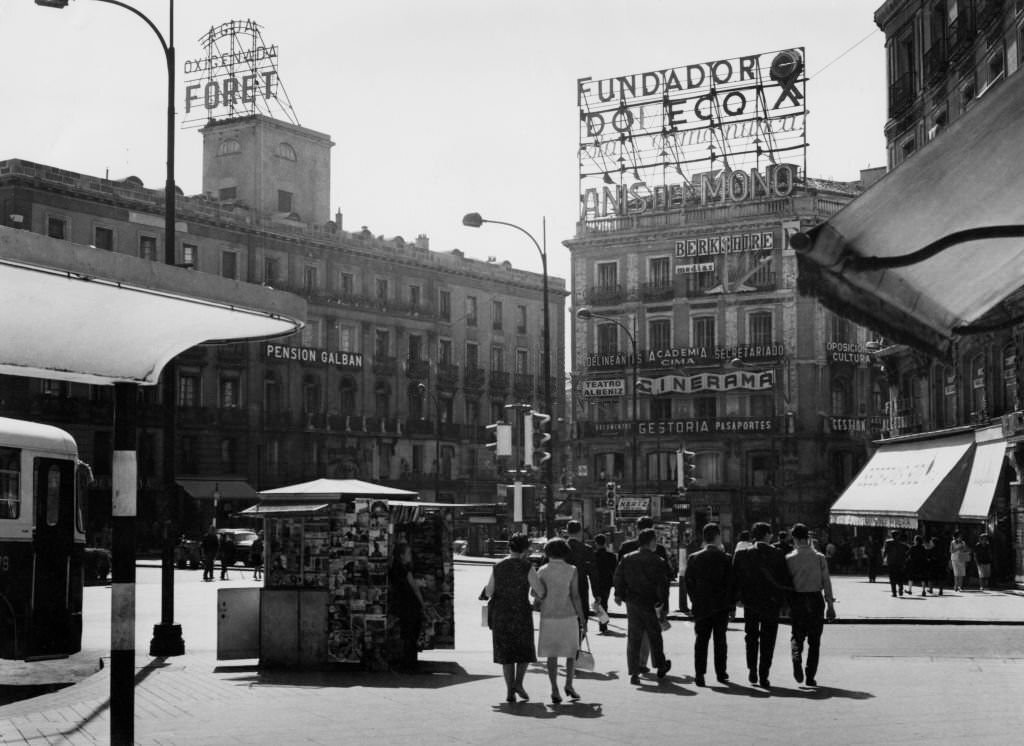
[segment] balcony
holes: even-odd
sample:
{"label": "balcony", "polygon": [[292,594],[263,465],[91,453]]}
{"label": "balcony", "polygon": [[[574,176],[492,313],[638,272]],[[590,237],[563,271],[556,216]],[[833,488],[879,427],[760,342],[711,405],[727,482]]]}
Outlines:
{"label": "balcony", "polygon": [[586,289],[584,293],[584,300],[585,304],[597,306],[608,306],[620,304],[626,299],[626,294],[622,285],[601,285]]}
{"label": "balcony", "polygon": [[429,362],[425,360],[413,359],[408,359],[406,363],[406,374],[408,378],[415,380],[426,380],[429,376]]}
{"label": "balcony", "polygon": [[670,279],[667,278],[650,282],[642,283],[638,289],[641,300],[645,302],[668,300],[672,299],[675,294],[674,286]]}
{"label": "balcony", "polygon": [[301,416],[302,427],[307,430],[322,430],[327,428],[327,417],[325,413],[319,412],[304,412]]}
{"label": "balcony", "polygon": [[438,365],[437,380],[438,386],[445,389],[454,389],[458,387],[459,371],[459,366],[448,363],[441,363]]}
{"label": "balcony", "polygon": [[1002,17],[1003,12],[1004,0],[981,0],[977,7],[977,28],[983,31],[987,30],[990,25],[995,25],[998,20]]}
{"label": "balcony", "polygon": [[758,271],[748,278],[745,283],[749,286],[762,290],[772,290],[777,288],[778,284],[777,277],[777,273],[762,271]]}
{"label": "balcony", "polygon": [[924,54],[924,68],[925,82],[929,85],[941,82],[944,78],[948,67],[948,56],[945,41],[941,40],[932,45]]}
{"label": "balcony", "polygon": [[215,411],[207,407],[187,406],[179,406],[177,410],[177,421],[180,425],[187,426],[206,426],[215,424],[217,418]]}
{"label": "balcony", "polygon": [[489,378],[489,390],[496,393],[507,393],[509,386],[509,373],[505,371],[491,370]]}
{"label": "balcony", "polygon": [[406,426],[405,430],[408,435],[413,436],[434,436],[434,421],[417,418],[408,418],[406,421]]}
{"label": "balcony", "polygon": [[397,358],[389,356],[375,356],[373,360],[373,374],[381,376],[392,376],[396,374],[397,370]]}
{"label": "balcony", "polygon": [[267,428],[281,429],[291,427],[292,421],[292,417],[291,412],[284,410],[279,411],[264,411],[263,416],[263,425]]}
{"label": "balcony", "polygon": [[890,118],[895,118],[909,110],[915,101],[914,80],[914,73],[911,71],[900,76],[890,85],[889,92],[889,114]]}
{"label": "balcony", "polygon": [[483,389],[485,382],[485,372],[482,368],[476,367],[467,367],[463,372],[463,388],[467,390],[473,390],[478,391]]}
{"label": "balcony", "polygon": [[967,54],[972,48],[976,33],[976,29],[972,19],[966,15],[959,15],[950,25],[948,30],[949,58],[951,62],[957,62]]}
{"label": "balcony", "polygon": [[217,421],[219,425],[226,427],[246,427],[248,423],[247,412],[245,408],[241,407],[221,407],[217,409]]}
{"label": "balcony", "polygon": [[514,377],[513,388],[514,393],[517,397],[524,398],[531,398],[534,391],[534,376],[531,374],[516,373]]}
{"label": "balcony", "polygon": [[453,423],[447,422],[441,424],[441,438],[445,440],[461,440],[463,433],[463,429],[461,425]]}

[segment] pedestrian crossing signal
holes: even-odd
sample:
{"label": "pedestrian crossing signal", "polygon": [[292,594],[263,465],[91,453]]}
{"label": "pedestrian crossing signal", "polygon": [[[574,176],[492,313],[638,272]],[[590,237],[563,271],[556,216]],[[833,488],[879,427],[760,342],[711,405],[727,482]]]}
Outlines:
{"label": "pedestrian crossing signal", "polygon": [[676,451],[677,469],[677,494],[681,495],[685,495],[688,489],[694,485],[697,480],[696,473],[695,452],[687,450],[684,444],[680,449]]}

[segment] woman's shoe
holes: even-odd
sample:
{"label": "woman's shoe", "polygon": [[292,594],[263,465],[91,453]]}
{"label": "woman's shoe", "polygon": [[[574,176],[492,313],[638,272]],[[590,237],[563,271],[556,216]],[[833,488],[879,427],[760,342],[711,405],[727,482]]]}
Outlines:
{"label": "woman's shoe", "polygon": [[557,691],[552,691],[551,696],[551,700],[553,704],[560,704],[563,700]]}
{"label": "woman's shoe", "polygon": [[575,701],[580,699],[580,695],[575,691],[573,687],[567,685],[565,688],[565,694],[571,699]]}
{"label": "woman's shoe", "polygon": [[529,701],[529,695],[522,686],[516,686],[514,690],[514,694],[518,695],[523,701]]}

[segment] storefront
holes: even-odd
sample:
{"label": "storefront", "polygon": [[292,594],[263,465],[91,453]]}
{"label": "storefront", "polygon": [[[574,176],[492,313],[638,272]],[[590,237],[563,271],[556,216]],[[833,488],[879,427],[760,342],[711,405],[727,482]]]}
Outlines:
{"label": "storefront", "polygon": [[[222,593],[219,637],[231,642],[217,649],[221,658],[258,657],[262,665],[316,667],[340,663],[357,664],[370,669],[385,669],[398,657],[401,647],[397,618],[390,604],[389,571],[397,545],[410,544],[413,555],[413,574],[424,600],[424,622],[419,642],[420,649],[454,649],[454,591],[452,532],[455,505],[416,502],[416,494],[356,480],[323,480],[261,492],[262,503],[242,512],[264,518],[266,569],[263,589],[237,589],[259,593],[258,604],[240,594]],[[237,639],[251,639],[256,649],[238,650]],[[232,613],[225,607],[246,607],[254,611]]]}

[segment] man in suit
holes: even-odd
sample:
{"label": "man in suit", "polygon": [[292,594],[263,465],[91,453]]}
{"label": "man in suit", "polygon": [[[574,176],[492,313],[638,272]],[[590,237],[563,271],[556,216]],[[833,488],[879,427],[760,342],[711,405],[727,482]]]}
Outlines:
{"label": "man in suit", "polygon": [[580,598],[586,616],[590,617],[590,591],[591,581],[595,571],[594,551],[582,541],[582,526],[579,521],[571,520],[566,526],[567,539],[571,552],[567,562],[577,567],[577,574]]}
{"label": "man in suit", "polygon": [[645,633],[650,643],[651,658],[657,668],[657,678],[664,678],[671,666],[671,661],[666,658],[664,652],[661,624],[667,613],[669,582],[668,565],[656,554],[657,536],[653,528],[642,530],[638,538],[639,548],[625,557],[617,566],[614,576],[615,599],[620,605],[624,600],[627,610],[627,666],[631,684],[640,684],[640,645]]}
{"label": "man in suit", "polygon": [[759,522],[752,526],[751,531],[754,547],[736,553],[733,559],[734,580],[738,597],[744,607],[744,622],[748,680],[765,688],[770,688],[769,677],[778,630],[780,610],[786,599],[790,582],[784,554],[768,543],[772,529],[767,523]]}
{"label": "man in suit", "polygon": [[[646,634],[642,637],[639,654],[639,673],[649,673],[650,669],[647,664],[650,653],[649,641]],[[619,564],[629,554],[639,549],[639,538],[634,538],[623,542],[620,546],[618,557]],[[672,569],[665,547],[658,542],[654,552],[665,561],[670,583],[673,578]],[[654,524],[653,519],[649,516],[643,516],[637,520],[638,537],[640,532],[653,528]]]}
{"label": "man in suit", "polygon": [[726,633],[729,619],[734,609],[733,575],[731,558],[721,546],[719,526],[713,522],[704,526],[702,532],[704,548],[692,555],[688,560],[684,576],[684,581],[694,620],[695,639],[694,658],[696,686],[704,687],[709,642],[713,635],[714,645],[714,664],[717,681],[725,683],[729,678],[727,672],[727,648]]}
{"label": "man in suit", "polygon": [[909,553],[909,546],[905,543],[903,532],[897,529],[891,531],[890,538],[885,541],[882,550],[882,559],[888,570],[891,593],[893,597],[904,595],[905,571]]}

